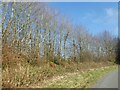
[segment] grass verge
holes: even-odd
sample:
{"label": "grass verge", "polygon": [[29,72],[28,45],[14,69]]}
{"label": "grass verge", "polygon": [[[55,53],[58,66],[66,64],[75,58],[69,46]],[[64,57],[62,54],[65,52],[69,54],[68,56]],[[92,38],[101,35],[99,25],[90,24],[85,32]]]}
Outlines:
{"label": "grass verge", "polygon": [[[85,88],[86,84],[86,80],[87,78],[87,82],[88,84],[91,79],[91,78],[95,78],[93,76],[96,76],[96,74],[94,75],[96,72],[98,75],[100,70],[95,70],[95,71],[91,77],[92,71],[88,71],[89,69],[89,68],[94,71],[94,69],[91,68],[98,68],[106,66],[109,66],[109,63],[108,65],[103,63],[104,62],[98,63],[92,62],[90,63],[86,62],[77,64],[72,62],[70,63],[64,62],[64,64],[62,65],[57,65],[53,63],[42,63],[39,65],[31,65],[27,63],[15,63],[13,66],[13,63],[9,64],[9,65],[2,69],[2,86],[8,88],[13,88],[20,87],[31,88],[31,87],[35,88],[52,87],[78,87],[80,81],[80,85],[84,86]],[[86,71],[86,73],[84,76],[84,72]],[[104,69],[107,71],[109,71],[109,67],[108,70]],[[112,68],[111,66],[110,71]],[[101,73],[99,74],[103,74],[104,73]],[[84,82],[85,82],[85,84],[83,84]],[[102,71],[103,72],[104,72],[104,70]],[[88,75],[87,73],[88,72]],[[90,73],[90,76],[89,75]],[[90,80],[89,79],[90,77]],[[85,78],[85,81],[84,80]]]}
{"label": "grass verge", "polygon": [[109,67],[104,67],[95,69],[91,69],[87,71],[83,72],[77,72],[76,74],[72,75],[68,75],[68,76],[57,80],[57,79],[52,81],[52,80],[43,84],[45,85],[42,87],[49,88],[90,88],[91,86],[92,85],[101,77],[105,74],[115,69],[117,69],[117,66],[107,66]]}

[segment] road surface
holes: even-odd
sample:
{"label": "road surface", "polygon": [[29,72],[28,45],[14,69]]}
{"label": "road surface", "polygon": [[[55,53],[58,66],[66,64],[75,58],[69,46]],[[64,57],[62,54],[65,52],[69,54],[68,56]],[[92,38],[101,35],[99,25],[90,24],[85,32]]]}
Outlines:
{"label": "road surface", "polygon": [[92,88],[118,88],[118,78],[119,80],[118,75],[118,70],[115,70],[105,75],[102,79],[97,81],[97,84]]}

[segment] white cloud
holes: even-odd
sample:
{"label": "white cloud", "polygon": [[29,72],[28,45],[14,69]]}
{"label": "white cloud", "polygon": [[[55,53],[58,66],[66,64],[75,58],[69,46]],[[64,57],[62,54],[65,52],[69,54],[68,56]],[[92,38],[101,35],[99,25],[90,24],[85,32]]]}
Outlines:
{"label": "white cloud", "polygon": [[105,12],[108,18],[109,17],[115,17],[115,19],[118,15],[118,13],[117,9],[111,8],[107,8],[106,7]]}
{"label": "white cloud", "polygon": [[107,8],[106,7],[105,12],[104,23],[103,21],[104,25],[106,25],[107,26],[109,31],[113,33],[111,34],[118,35],[118,9],[116,8],[117,9],[113,8]]}
{"label": "white cloud", "polygon": [[112,8],[108,8],[107,10],[106,8],[106,14],[109,16],[113,16],[114,13]]}
{"label": "white cloud", "polygon": [[[94,12],[90,13],[89,12],[83,16],[83,20],[86,21],[86,20],[90,22],[90,24],[90,25],[89,25],[91,28],[91,26],[90,26],[91,24],[92,26],[92,28],[94,25],[100,27],[98,28],[97,29],[99,31],[107,30],[111,32],[115,35],[117,35],[118,31],[118,9],[116,8],[104,8],[106,9],[102,9],[104,10],[100,12],[103,14],[99,14],[98,12]],[[96,28],[93,28],[94,29],[96,30]]]}
{"label": "white cloud", "polygon": [[106,23],[110,25],[115,25],[115,23],[117,27],[118,19],[118,13],[117,9],[112,8],[108,8],[106,9],[105,10],[105,14],[106,12],[105,19]]}

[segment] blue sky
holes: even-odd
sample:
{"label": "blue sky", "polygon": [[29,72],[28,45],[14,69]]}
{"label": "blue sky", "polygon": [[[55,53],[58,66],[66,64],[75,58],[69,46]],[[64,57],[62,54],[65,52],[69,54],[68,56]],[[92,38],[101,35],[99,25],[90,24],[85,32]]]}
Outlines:
{"label": "blue sky", "polygon": [[118,3],[116,2],[95,2],[97,3],[93,2],[73,2],[75,3],[71,2],[52,2],[48,3],[49,6],[56,9],[64,16],[64,15],[70,19],[73,24],[79,24],[85,26],[89,32],[95,35],[100,33],[101,32],[105,30],[109,30],[114,35],[118,35]]}

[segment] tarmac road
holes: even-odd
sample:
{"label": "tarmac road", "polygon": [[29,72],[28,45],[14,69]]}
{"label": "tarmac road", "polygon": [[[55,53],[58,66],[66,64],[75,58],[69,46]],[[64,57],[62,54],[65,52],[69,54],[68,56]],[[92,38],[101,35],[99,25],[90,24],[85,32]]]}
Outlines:
{"label": "tarmac road", "polygon": [[93,88],[118,88],[118,78],[119,80],[118,75],[118,70],[119,69],[115,70],[105,75],[102,79],[98,80],[96,84]]}

